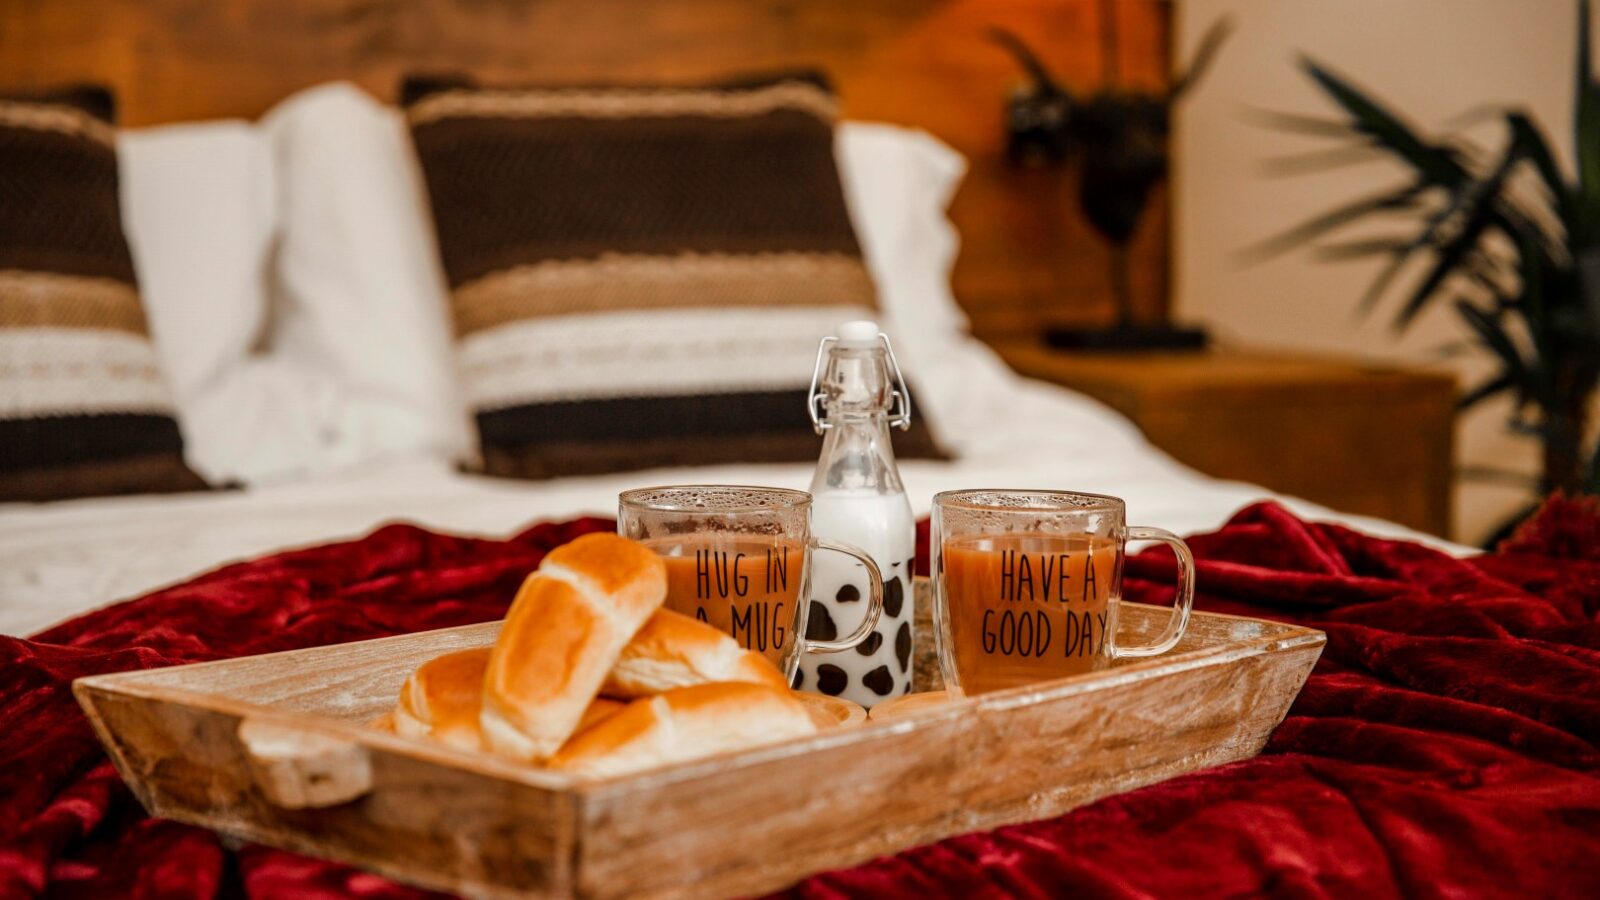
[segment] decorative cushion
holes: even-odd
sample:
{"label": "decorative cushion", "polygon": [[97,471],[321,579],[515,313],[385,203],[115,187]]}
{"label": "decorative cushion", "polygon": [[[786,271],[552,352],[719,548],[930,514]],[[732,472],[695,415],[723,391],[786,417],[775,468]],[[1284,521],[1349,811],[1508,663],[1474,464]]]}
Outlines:
{"label": "decorative cushion", "polygon": [[[504,476],[545,477],[683,464],[814,460],[821,445],[809,426],[805,397],[818,340],[843,320],[877,315],[874,289],[853,232],[833,153],[836,100],[823,78],[802,73],[699,87],[578,87],[486,89],[455,83],[411,81],[402,92],[429,195],[451,299],[459,373],[479,430],[486,472]],[[901,455],[937,455],[928,431],[922,427],[896,438]]]}
{"label": "decorative cushion", "polygon": [[120,218],[117,161],[110,94],[87,88],[30,97],[0,98],[0,501],[49,500],[92,495],[196,489],[205,486],[185,465],[173,404],[150,339]]}

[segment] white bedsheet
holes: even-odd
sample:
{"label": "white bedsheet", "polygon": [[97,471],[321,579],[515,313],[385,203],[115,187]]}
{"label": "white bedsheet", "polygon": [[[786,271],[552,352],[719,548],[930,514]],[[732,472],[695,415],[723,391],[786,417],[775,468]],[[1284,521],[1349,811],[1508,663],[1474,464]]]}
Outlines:
{"label": "white bedsheet", "polygon": [[[0,634],[26,635],[72,615],[180,581],[223,564],[294,547],[361,535],[386,522],[409,521],[443,531],[502,537],[531,523],[589,513],[614,516],[617,492],[629,486],[693,482],[807,487],[812,471],[808,465],[755,465],[668,469],[546,482],[517,482],[461,475],[418,462],[348,474],[340,478],[243,491],[66,501],[41,505],[0,504]],[[1115,494],[1128,500],[1130,521],[1185,533],[1216,528],[1243,505],[1273,495],[1259,487],[1201,477],[1147,444],[1126,419],[1079,394],[1015,377],[979,345],[961,340],[915,363],[925,395],[920,406],[962,458],[953,462],[902,461],[901,468],[916,513],[927,515],[934,492],[959,488],[1060,488]],[[1374,533],[1421,539],[1446,549],[1464,550],[1389,523],[1345,515],[1302,501],[1285,499],[1290,508],[1305,516],[1343,521]]]}

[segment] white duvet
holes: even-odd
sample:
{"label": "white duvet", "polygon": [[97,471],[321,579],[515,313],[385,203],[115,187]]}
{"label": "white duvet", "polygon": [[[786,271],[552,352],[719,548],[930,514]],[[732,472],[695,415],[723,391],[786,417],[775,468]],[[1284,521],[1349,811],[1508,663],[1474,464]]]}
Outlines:
{"label": "white duvet", "polygon": [[[806,487],[812,472],[806,465],[754,465],[667,469],[543,482],[518,482],[459,475],[438,464],[399,461],[330,479],[242,491],[68,501],[42,505],[0,505],[0,633],[26,635],[73,615],[180,581],[218,566],[294,547],[358,536],[386,522],[405,521],[452,532],[501,537],[539,520],[558,520],[588,513],[614,516],[617,492],[629,486],[696,482]],[[980,344],[964,339],[951,341],[916,363],[923,394],[919,408],[960,459],[952,462],[903,461],[900,468],[917,515],[926,515],[937,491],[969,487],[1070,489],[1118,495],[1127,499],[1130,521],[1185,533],[1216,528],[1241,507],[1273,494],[1251,485],[1213,480],[1181,466],[1148,444],[1127,419],[1078,394],[1014,376]],[[1300,515],[1342,521],[1375,533],[1415,538],[1451,547],[1393,524],[1340,514],[1306,502],[1279,497]]]}

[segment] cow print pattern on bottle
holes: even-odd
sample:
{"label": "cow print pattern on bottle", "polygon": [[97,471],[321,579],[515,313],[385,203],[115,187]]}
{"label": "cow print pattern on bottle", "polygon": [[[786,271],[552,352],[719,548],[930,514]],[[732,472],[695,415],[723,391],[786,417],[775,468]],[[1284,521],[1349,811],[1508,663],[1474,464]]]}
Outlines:
{"label": "cow print pattern on bottle", "polygon": [[876,668],[867,673],[862,679],[863,684],[880,696],[888,696],[893,690],[895,686],[894,678],[888,666],[884,665]]}
{"label": "cow print pattern on bottle", "polygon": [[[842,696],[869,706],[884,699],[911,693],[913,638],[909,598],[914,560],[908,557],[883,568],[884,584],[884,604],[878,625],[850,654],[807,654],[796,674],[796,686],[810,683],[811,689],[833,696]],[[858,564],[849,567],[849,581],[815,584],[820,596],[829,602],[810,601],[806,633],[808,638],[835,640],[852,630],[869,594],[865,569]],[[804,670],[809,669],[812,677],[807,680]]]}
{"label": "cow print pattern on bottle", "polygon": [[817,667],[818,678],[817,682],[818,688],[822,693],[832,696],[837,696],[844,691],[848,684],[848,675],[839,667],[829,663],[824,663]]}
{"label": "cow print pattern on bottle", "polygon": [[900,577],[896,576],[885,581],[884,589],[883,613],[890,618],[898,618],[902,612],[904,600],[904,589]]}
{"label": "cow print pattern on bottle", "polygon": [[810,640],[836,640],[838,636],[838,629],[830,613],[826,607],[815,601],[811,601],[809,605],[806,633],[806,638]]}

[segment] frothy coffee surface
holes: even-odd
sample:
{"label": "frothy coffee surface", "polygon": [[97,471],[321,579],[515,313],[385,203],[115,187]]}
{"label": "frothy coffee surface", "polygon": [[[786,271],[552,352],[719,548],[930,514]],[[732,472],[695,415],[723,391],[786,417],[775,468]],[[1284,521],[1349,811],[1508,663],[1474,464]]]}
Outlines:
{"label": "frothy coffee surface", "polygon": [[1109,661],[1107,634],[1115,625],[1111,615],[1111,600],[1118,589],[1121,559],[1119,543],[1109,538],[1084,535],[1021,533],[1002,535],[970,535],[949,539],[943,546],[942,561],[955,667],[965,693],[976,694],[1097,670]]}

